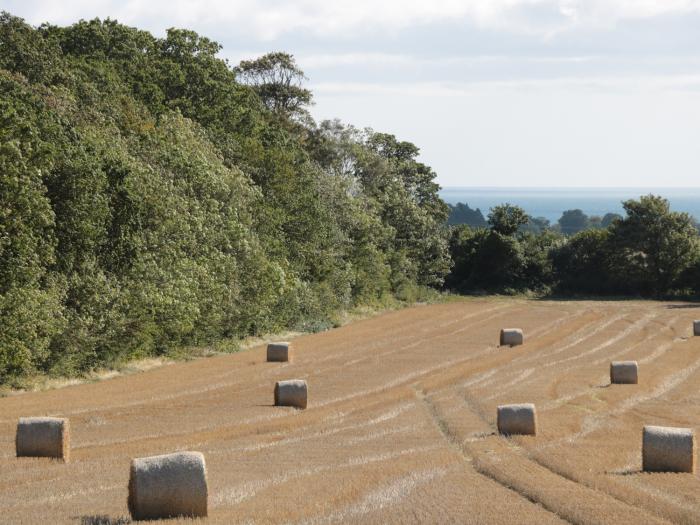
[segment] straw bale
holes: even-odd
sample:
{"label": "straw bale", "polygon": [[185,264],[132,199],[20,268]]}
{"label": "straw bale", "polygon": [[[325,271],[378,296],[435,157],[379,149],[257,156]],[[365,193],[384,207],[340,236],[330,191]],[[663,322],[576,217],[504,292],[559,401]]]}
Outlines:
{"label": "straw bale", "polygon": [[666,427],[646,425],[643,430],[642,454],[643,458],[643,470],[653,472],[679,472],[694,473],[695,467],[695,454],[696,444],[694,430],[687,428]]}
{"label": "straw bale", "polygon": [[303,409],[307,408],[308,388],[305,380],[294,379],[290,380],[280,381],[276,383],[274,391],[274,401],[276,406],[291,406]]}
{"label": "straw bale", "polygon": [[64,418],[50,417],[21,417],[17,424],[15,444],[17,457],[48,457],[61,459],[65,462],[69,462],[70,448],[70,435],[69,420]]}
{"label": "straw bale", "polygon": [[268,344],[267,349],[267,362],[286,362],[291,361],[292,353],[292,347],[291,343],[287,342],[277,342]]}
{"label": "straw bale", "polygon": [[613,361],[610,365],[610,381],[614,384],[638,384],[638,365],[637,361]]}
{"label": "straw bale", "polygon": [[131,463],[128,502],[129,511],[133,520],[162,519],[177,517],[206,517],[208,492],[206,467],[204,456],[199,452],[178,452],[170,454],[132,459]]}
{"label": "straw bale", "polygon": [[503,346],[507,345],[510,346],[522,345],[524,341],[524,338],[522,329],[514,328],[503,328],[500,333],[500,345]]}
{"label": "straw bale", "polygon": [[524,403],[522,404],[517,404],[501,405],[497,407],[497,425],[499,433],[508,435],[513,434],[536,435],[537,419],[535,405],[530,403]]}

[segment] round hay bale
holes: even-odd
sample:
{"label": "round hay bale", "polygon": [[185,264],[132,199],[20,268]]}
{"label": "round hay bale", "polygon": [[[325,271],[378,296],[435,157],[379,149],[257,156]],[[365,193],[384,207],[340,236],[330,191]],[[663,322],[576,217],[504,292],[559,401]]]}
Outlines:
{"label": "round hay bale", "polygon": [[695,434],[692,429],[671,427],[653,426],[648,425],[643,427],[643,442],[642,446],[643,470],[651,472],[676,472],[695,473]]}
{"label": "round hay bale", "polygon": [[307,384],[305,380],[294,379],[292,380],[278,381],[275,386],[274,393],[274,404],[277,406],[290,406],[304,409],[307,407],[308,389]]}
{"label": "round hay bale", "polygon": [[287,342],[277,342],[268,344],[267,349],[267,362],[287,362],[291,361],[292,355],[292,347],[291,343]]}
{"label": "round hay bale", "polygon": [[638,384],[638,365],[637,361],[613,361],[610,365],[610,380],[612,384]]}
{"label": "round hay bale", "polygon": [[536,435],[537,419],[535,405],[530,403],[523,404],[519,404],[501,405],[497,407],[497,425],[499,433],[507,435],[513,434]]}
{"label": "round hay bale", "polygon": [[70,435],[69,420],[64,418],[48,417],[21,417],[18,422],[16,432],[16,457],[46,457],[62,459],[65,463],[69,461],[70,451]]}
{"label": "round hay bale", "polygon": [[522,329],[514,328],[505,328],[500,331],[500,346],[511,346],[522,345],[524,341],[524,338]]}
{"label": "round hay bale", "polygon": [[208,492],[205,459],[201,452],[179,452],[170,454],[133,459],[131,463],[129,484],[128,507],[133,520],[164,519],[178,517],[206,517]]}
{"label": "round hay bale", "polygon": [[693,330],[694,336],[699,336],[700,334],[700,320],[694,320],[693,323]]}

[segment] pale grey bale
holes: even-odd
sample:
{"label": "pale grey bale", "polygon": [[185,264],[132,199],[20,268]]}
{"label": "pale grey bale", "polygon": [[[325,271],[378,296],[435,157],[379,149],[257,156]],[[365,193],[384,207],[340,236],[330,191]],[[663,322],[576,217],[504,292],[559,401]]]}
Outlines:
{"label": "pale grey bale", "polygon": [[267,350],[267,362],[287,362],[292,360],[292,347],[291,343],[287,342],[268,343]]}
{"label": "pale grey bale", "polygon": [[206,464],[202,453],[187,451],[155,456],[132,459],[130,471],[128,502],[129,511],[133,520],[163,519],[175,517],[207,517],[207,503],[208,494]]}
{"label": "pale grey bale", "polygon": [[274,404],[277,406],[290,406],[304,409],[307,407],[308,389],[307,384],[305,380],[294,379],[292,380],[278,381],[275,386],[274,393]]}
{"label": "pale grey bale", "polygon": [[700,320],[694,320],[693,323],[693,330],[694,336],[699,336],[700,334]]}
{"label": "pale grey bale", "polygon": [[497,425],[499,433],[504,434],[515,434],[536,435],[537,419],[535,405],[530,403],[524,403],[522,404],[517,404],[501,405],[497,407]]}
{"label": "pale grey bale", "polygon": [[610,365],[610,381],[614,384],[638,384],[638,365],[637,361],[613,361]]}
{"label": "pale grey bale", "polygon": [[678,472],[695,473],[695,451],[696,447],[695,434],[693,429],[645,425],[643,429],[643,442],[642,446],[643,466],[643,471],[660,472]]}
{"label": "pale grey bale", "polygon": [[524,338],[522,329],[514,328],[505,328],[500,331],[500,345],[503,346],[507,345],[511,346],[522,345],[524,341]]}
{"label": "pale grey bale", "polygon": [[70,450],[70,433],[69,420],[64,418],[50,417],[23,417],[18,420],[15,439],[17,457],[48,457],[61,459],[65,462],[69,462]]}

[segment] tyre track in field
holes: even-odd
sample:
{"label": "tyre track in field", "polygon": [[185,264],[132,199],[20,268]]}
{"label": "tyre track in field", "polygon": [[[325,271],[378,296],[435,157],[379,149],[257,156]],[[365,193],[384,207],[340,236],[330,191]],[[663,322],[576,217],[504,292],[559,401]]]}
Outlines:
{"label": "tyre track in field", "polygon": [[[463,388],[474,387],[482,388],[497,379],[501,379],[500,373],[518,373],[518,365],[526,364],[535,362],[542,358],[559,353],[584,342],[598,334],[613,323],[622,319],[625,315],[620,315],[614,318],[609,319],[600,327],[590,330],[589,329],[591,325],[595,325],[599,319],[592,320],[571,334],[565,337],[568,342],[564,346],[551,352],[545,353],[544,355],[534,352],[515,357],[501,366],[495,367],[482,373],[480,377],[474,377],[467,380],[461,385]],[[557,341],[553,341],[552,346],[556,345]],[[505,371],[510,368],[514,370]],[[498,373],[499,377],[494,377]]]}
{"label": "tyre track in field", "polygon": [[[638,509],[611,495],[584,485],[575,480],[569,479],[530,458],[525,451],[507,439],[497,436],[495,432],[484,432],[480,438],[475,439],[470,436],[463,436],[453,425],[451,419],[432,402],[431,397],[417,394],[426,403],[426,409],[445,439],[458,449],[463,456],[479,473],[518,495],[524,499],[543,508],[564,522],[579,525],[594,523],[618,523],[636,525],[643,523],[666,524],[667,522]],[[535,473],[540,482],[536,485],[529,485],[527,480],[513,474],[513,465],[526,472]],[[482,420],[484,426],[490,427],[490,423],[479,410],[471,413]],[[547,486],[557,487],[556,491],[541,487],[542,478],[546,478]],[[577,501],[577,506],[572,509],[566,507],[571,497]],[[557,497],[556,492],[566,492],[566,497]],[[493,453],[497,449],[499,453],[499,459],[495,460]],[[481,447],[488,442],[487,450]],[[509,465],[504,469],[499,467],[505,464]],[[509,461],[504,461],[503,456],[507,456]],[[469,400],[462,398],[467,404]]]}
{"label": "tyre track in field", "polygon": [[454,429],[448,420],[432,400],[431,396],[426,395],[416,387],[416,397],[423,402],[427,415],[437,428],[444,439],[454,449],[455,449],[465,463],[473,468],[481,475],[485,478],[495,483],[523,500],[540,507],[549,513],[555,518],[564,523],[573,523],[557,512],[557,509],[552,508],[528,494],[518,490],[512,484],[504,483],[500,480],[489,473],[480,469],[476,465],[474,456],[467,447],[468,439],[461,436],[458,430]]}
{"label": "tyre track in field", "polygon": [[[589,416],[585,418],[581,430],[563,440],[564,443],[572,443],[582,438],[603,427],[611,417],[619,416],[639,405],[645,402],[659,398],[663,396],[679,386],[689,378],[692,374],[700,369],[700,357],[690,365],[672,374],[650,392],[646,394],[638,394],[623,401],[621,405],[603,414],[597,414],[594,416]],[[548,446],[553,446],[555,442],[553,442]]]}
{"label": "tyre track in field", "polygon": [[[548,361],[538,366],[538,371],[542,371],[554,367],[558,367],[565,363],[570,363],[598,353],[624,339],[637,331],[642,331],[646,330],[648,322],[652,316],[647,316],[648,318],[641,319],[633,323],[628,327],[616,335],[597,345],[592,349],[584,351],[576,355],[563,358],[553,361]],[[525,387],[535,381],[541,380],[540,376],[522,381],[518,386]],[[649,334],[641,341],[633,344],[629,347],[624,348],[625,352],[636,345],[652,339],[654,334]],[[563,369],[557,368],[557,373],[561,375],[574,369],[573,365]]]}
{"label": "tyre track in field", "polygon": [[[544,411],[558,407],[565,403],[590,393],[592,388],[603,387],[609,384],[609,372],[606,368],[606,373],[601,373],[597,380],[593,382],[597,385],[593,387],[590,386],[562,396],[554,396],[556,397],[541,406]],[[632,352],[636,349],[656,339],[661,334],[655,333],[650,337],[636,343],[628,348],[626,347],[615,353],[593,361],[590,365],[597,366],[607,364],[614,360]],[[640,365],[649,363],[661,357],[677,343],[684,339],[677,338],[670,341],[660,341],[656,349],[646,356],[641,358],[637,356],[629,356],[629,358],[637,361]],[[673,322],[669,322],[663,325],[666,328],[671,328]]]}
{"label": "tyre track in field", "polygon": [[[432,390],[439,388],[439,383],[443,383],[443,387],[448,388],[452,388],[456,386],[455,381],[463,381],[460,386],[465,387],[475,385],[491,377],[506,368],[515,359],[508,353],[510,349],[501,350],[495,345],[489,346],[480,351],[471,353],[473,363],[466,363],[470,365],[476,365],[476,369],[469,369],[463,368],[455,369],[454,377],[445,376],[442,380],[431,385]],[[534,345],[529,345],[524,349],[531,354],[536,353],[537,349]],[[537,340],[546,348],[549,346],[548,339]],[[557,323],[556,319],[555,321],[548,323],[543,326],[549,326]],[[465,381],[463,380],[465,376],[469,378]],[[476,360],[482,358],[485,356],[488,358]]]}
{"label": "tyre track in field", "polygon": [[427,453],[439,449],[437,445],[426,446],[367,456],[353,457],[339,463],[311,468],[294,469],[275,474],[272,478],[248,482],[222,490],[213,498],[212,507],[238,504],[254,497],[259,493],[279,485],[337,469],[355,469],[367,464],[391,461],[409,455]]}

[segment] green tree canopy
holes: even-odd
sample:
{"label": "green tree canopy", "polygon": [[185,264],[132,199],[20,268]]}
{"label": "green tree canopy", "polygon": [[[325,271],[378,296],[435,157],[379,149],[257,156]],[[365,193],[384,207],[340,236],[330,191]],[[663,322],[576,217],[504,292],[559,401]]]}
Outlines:
{"label": "green tree canopy", "polygon": [[615,213],[607,213],[602,217],[601,224],[602,228],[606,228],[611,225],[614,221],[623,219],[624,218],[620,215]]}
{"label": "green tree canopy", "polygon": [[614,282],[612,278],[609,266],[609,231],[605,229],[588,229],[580,232],[570,237],[567,242],[554,249],[551,254],[556,281],[556,286],[559,292],[570,294],[603,294],[620,292],[623,284]]}
{"label": "green tree canopy", "polygon": [[583,213],[583,211],[579,209],[572,210],[567,210],[562,213],[562,215],[558,221],[561,233],[568,235],[572,235],[589,227],[589,220],[587,215]]}
{"label": "green tree canopy", "polygon": [[480,209],[471,209],[467,203],[458,203],[455,205],[450,205],[450,214],[448,218],[448,224],[450,225],[465,224],[474,227],[487,227],[488,224],[481,213]]}
{"label": "green tree canopy", "polygon": [[528,223],[530,218],[521,207],[506,203],[492,208],[488,216],[488,223],[493,230],[498,233],[505,236],[514,235],[520,227]]}
{"label": "green tree canopy", "polygon": [[671,212],[668,200],[658,196],[648,195],[636,200],[629,200],[622,203],[626,213],[626,218],[615,220],[610,227],[610,236],[613,270],[619,277],[635,283],[641,292],[660,294],[668,291],[686,268],[698,258],[699,254],[698,236],[691,217],[688,213]]}
{"label": "green tree canopy", "polygon": [[275,113],[280,113],[286,116],[297,115],[304,112],[306,107],[312,102],[312,92],[302,86],[307,77],[298,66],[293,56],[284,52],[272,52],[253,60],[241,61],[236,70],[238,79],[245,84],[252,86],[265,105]]}

